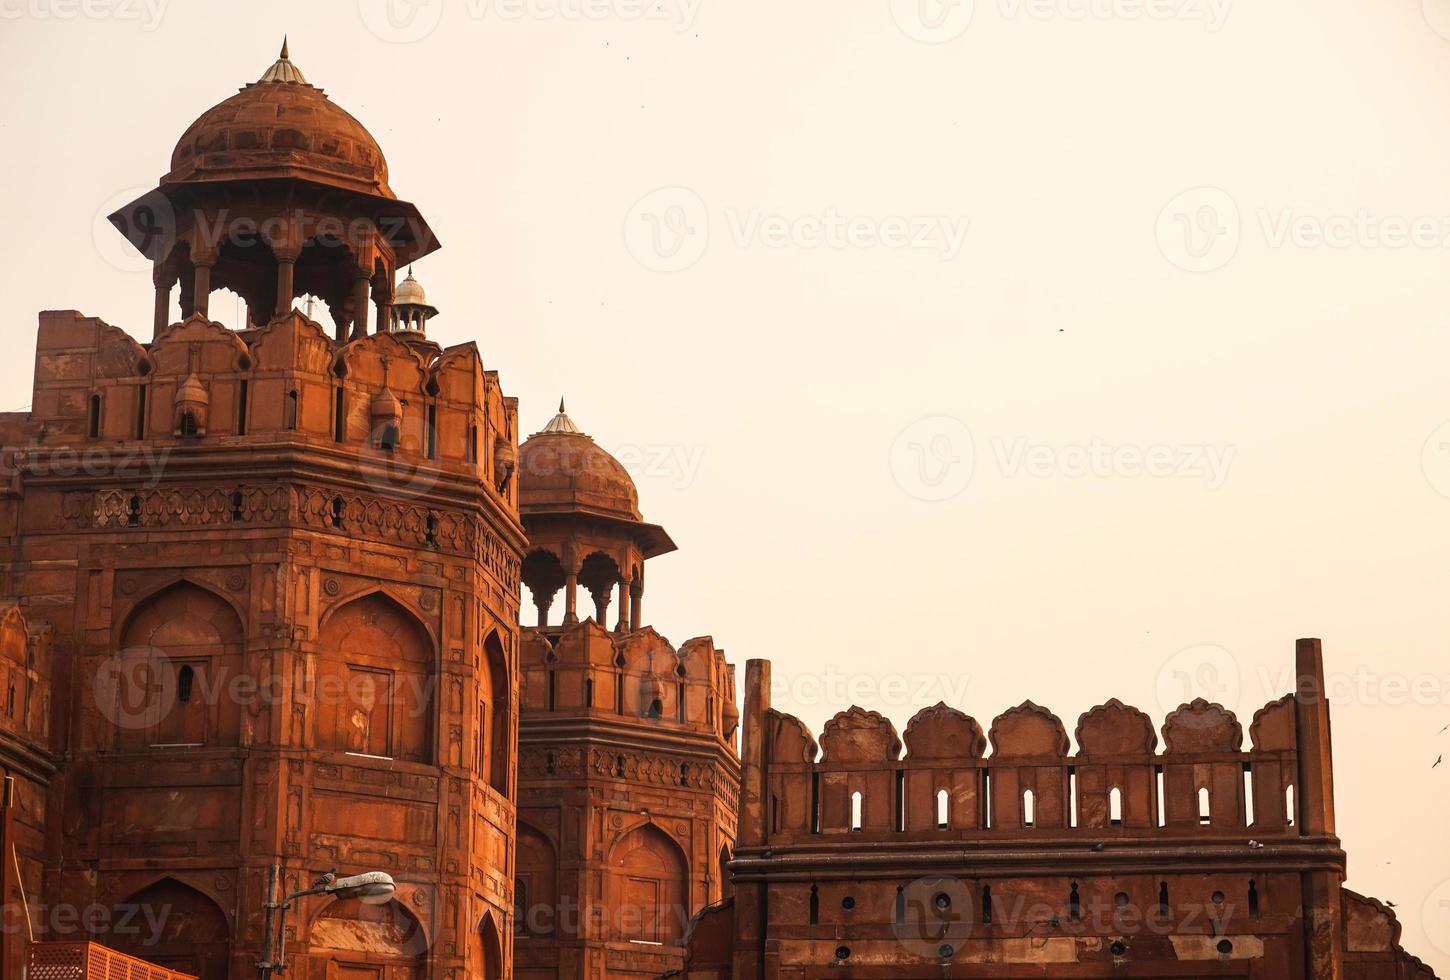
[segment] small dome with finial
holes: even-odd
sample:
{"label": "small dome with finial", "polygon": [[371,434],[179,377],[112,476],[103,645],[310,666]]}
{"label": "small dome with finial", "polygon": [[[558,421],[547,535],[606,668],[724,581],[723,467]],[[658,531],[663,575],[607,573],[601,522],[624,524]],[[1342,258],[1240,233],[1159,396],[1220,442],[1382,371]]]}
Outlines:
{"label": "small dome with finial", "polygon": [[562,433],[583,435],[583,433],[566,413],[564,399],[561,398],[556,416],[542,429],[540,434],[553,434]]}
{"label": "small dome with finial", "polygon": [[641,521],[635,484],[624,466],[580,429],[567,414],[561,398],[558,412],[545,427],[523,443],[519,451],[520,506],[522,510],[591,512],[635,522]]}
{"label": "small dome with finial", "polygon": [[183,134],[172,153],[170,172],[162,180],[162,184],[258,178],[296,177],[390,199],[396,197],[388,186],[386,161],[376,140],[357,120],[326,97],[322,90],[308,83],[300,70],[291,62],[285,39],[279,58],[253,83],[204,112]]}
{"label": "small dome with finial", "polygon": [[287,39],[285,34],[278,60],[259,78],[259,83],[284,83],[307,84],[306,80],[302,73],[289,59]]}
{"label": "small dome with finial", "polygon": [[394,304],[405,304],[426,305],[426,295],[422,286],[415,278],[410,267],[404,281],[398,285],[395,294]]}

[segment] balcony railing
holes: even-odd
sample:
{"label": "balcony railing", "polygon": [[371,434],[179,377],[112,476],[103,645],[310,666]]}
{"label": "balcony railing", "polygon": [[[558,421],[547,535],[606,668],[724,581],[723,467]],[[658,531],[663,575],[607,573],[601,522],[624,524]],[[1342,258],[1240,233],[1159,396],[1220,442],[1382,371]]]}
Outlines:
{"label": "balcony railing", "polygon": [[173,971],[91,942],[39,943],[30,945],[26,980],[197,980],[192,975]]}

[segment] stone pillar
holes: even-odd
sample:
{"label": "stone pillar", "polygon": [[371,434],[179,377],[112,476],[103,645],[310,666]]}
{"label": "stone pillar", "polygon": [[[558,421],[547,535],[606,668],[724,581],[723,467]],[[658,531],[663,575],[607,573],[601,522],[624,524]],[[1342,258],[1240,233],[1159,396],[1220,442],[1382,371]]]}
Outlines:
{"label": "stone pillar", "polygon": [[292,308],[295,289],[295,263],[300,254],[300,250],[274,247],[273,251],[277,259],[276,296],[274,315],[280,316],[289,312]]}
{"label": "stone pillar", "polygon": [[630,631],[636,631],[640,629],[642,617],[642,582],[636,582],[631,585],[630,592]]}
{"label": "stone pillar", "polygon": [[153,319],[153,340],[168,325],[169,317],[170,292],[173,279],[166,269],[163,263],[158,262],[153,265],[153,284],[155,288],[155,301]]}
{"label": "stone pillar", "polygon": [[194,312],[205,316],[209,315],[210,274],[214,259],[209,257],[204,260],[198,258],[194,264],[193,289],[193,300]]}
{"label": "stone pillar", "polygon": [[393,290],[392,282],[393,276],[389,271],[386,284],[374,291],[376,314],[375,332],[391,332],[393,328],[392,318]]}
{"label": "stone pillar", "polygon": [[[1295,696],[1298,775],[1294,802],[1299,812],[1295,821],[1302,838],[1313,838],[1338,849],[1335,826],[1329,711],[1320,639],[1299,639],[1296,645],[1296,687]],[[1343,875],[1336,870],[1318,870],[1302,874],[1306,976],[1310,980],[1344,980],[1341,888]]]}
{"label": "stone pillar", "polygon": [[619,616],[615,629],[617,633],[624,633],[629,629],[630,602],[630,591],[631,583],[626,579],[621,578],[618,584],[620,591]]}
{"label": "stone pillar", "polygon": [[576,607],[577,598],[578,576],[579,569],[577,564],[571,562],[566,570],[565,599],[566,610],[564,618],[564,625],[572,625],[578,622]]}
{"label": "stone pillar", "polygon": [[352,338],[356,339],[365,337],[367,333],[367,314],[369,303],[370,281],[366,275],[359,273],[353,284],[353,313]]}
{"label": "stone pillar", "polygon": [[[771,664],[764,660],[749,660],[746,665],[745,694],[741,739],[741,790],[736,854],[755,856],[768,844],[768,833],[766,801],[769,763],[767,751],[767,721],[770,709]],[[733,962],[732,976],[738,980],[757,980],[765,976],[766,925],[768,918],[766,886],[762,881],[735,881]]]}

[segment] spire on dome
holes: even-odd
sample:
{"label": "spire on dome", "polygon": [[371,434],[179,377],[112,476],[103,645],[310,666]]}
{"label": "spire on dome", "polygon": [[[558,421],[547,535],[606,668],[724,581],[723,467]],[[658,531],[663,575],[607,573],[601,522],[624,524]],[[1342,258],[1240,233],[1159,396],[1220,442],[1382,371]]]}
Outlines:
{"label": "spire on dome", "polygon": [[286,83],[307,84],[306,79],[298,68],[289,59],[287,37],[284,35],[279,57],[258,81],[262,83]]}
{"label": "spire on dome", "polygon": [[540,434],[572,434],[585,435],[565,412],[564,398],[560,399],[558,414],[542,429]]}

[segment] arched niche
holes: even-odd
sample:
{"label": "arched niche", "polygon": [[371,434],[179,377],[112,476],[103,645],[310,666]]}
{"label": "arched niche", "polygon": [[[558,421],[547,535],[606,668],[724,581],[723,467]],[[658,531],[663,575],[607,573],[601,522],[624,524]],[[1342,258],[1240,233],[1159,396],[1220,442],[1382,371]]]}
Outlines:
{"label": "arched niche", "polygon": [[387,594],[375,592],[349,601],[328,615],[318,635],[318,709],[316,717],[315,742],[317,749],[424,763],[433,759],[435,641],[416,617]]}
{"label": "arched niche", "polygon": [[175,878],[167,877],[135,892],[114,906],[105,931],[95,936],[96,940],[116,950],[152,963],[206,980],[227,980],[230,934],[226,915],[210,897]]}
{"label": "arched niche", "polygon": [[557,855],[553,842],[543,833],[527,824],[519,823],[516,836],[515,923],[515,934],[521,938],[555,936],[559,923]]}
{"label": "arched niche", "polygon": [[330,903],[313,921],[308,937],[309,977],[369,978],[377,977],[389,980],[422,980],[426,975],[428,940],[421,924],[411,912],[395,900],[382,905],[368,905],[355,899]]}
{"label": "arched niche", "polygon": [[235,686],[243,671],[245,629],[234,607],[218,594],[189,581],[179,580],[138,602],[127,619],[119,636],[118,653],[112,661],[114,689],[102,710],[116,727],[116,746],[125,750],[160,745],[235,745],[239,743],[241,704]]}
{"label": "arched niche", "polygon": [[679,942],[691,912],[689,904],[689,865],[683,850],[670,836],[652,823],[645,823],[625,834],[611,849],[609,864],[610,879],[607,906],[611,910],[613,935],[619,940],[649,945],[672,945]]}
{"label": "arched niche", "polygon": [[497,631],[492,631],[485,640],[479,681],[480,693],[479,705],[477,766],[492,787],[499,792],[508,795],[510,766],[512,755],[510,704],[511,688],[506,658],[502,642]]}
{"label": "arched niche", "polygon": [[472,939],[469,958],[470,966],[468,977],[483,980],[503,980],[503,948],[502,935],[492,911],[484,914],[478,925],[477,933]]}

